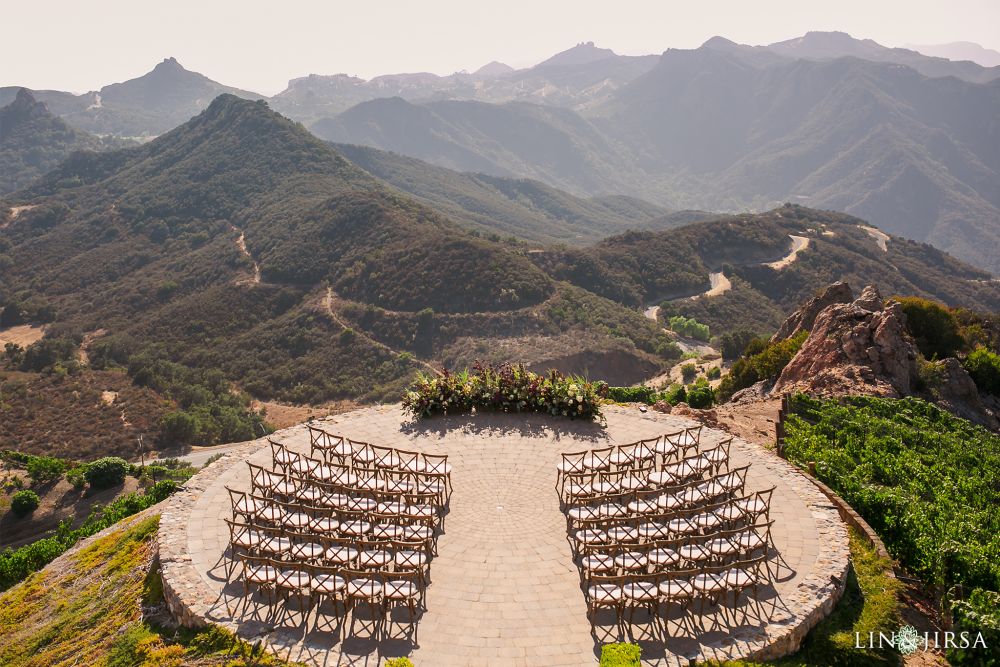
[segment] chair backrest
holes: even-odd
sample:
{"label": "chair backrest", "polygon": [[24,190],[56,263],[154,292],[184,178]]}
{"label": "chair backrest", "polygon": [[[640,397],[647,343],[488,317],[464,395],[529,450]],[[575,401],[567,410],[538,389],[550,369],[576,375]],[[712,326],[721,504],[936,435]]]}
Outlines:
{"label": "chair backrest", "polygon": [[583,460],[588,452],[586,451],[563,453],[561,455],[562,462],[561,469],[563,473],[580,473],[584,472]]}
{"label": "chair backrest", "polygon": [[447,469],[448,465],[448,455],[444,454],[421,454],[424,464],[424,469],[425,473],[433,475],[445,475],[449,474]]}

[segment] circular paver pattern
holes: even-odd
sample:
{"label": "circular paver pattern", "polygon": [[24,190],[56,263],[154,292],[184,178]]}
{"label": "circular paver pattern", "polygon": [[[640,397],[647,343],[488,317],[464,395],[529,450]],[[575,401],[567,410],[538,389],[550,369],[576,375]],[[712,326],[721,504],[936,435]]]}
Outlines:
{"label": "circular paver pattern", "polygon": [[[615,640],[613,626],[591,626],[566,532],[566,523],[555,488],[555,468],[561,453],[635,441],[694,425],[684,418],[617,407],[606,408],[607,426],[556,419],[541,415],[488,414],[412,421],[395,405],[368,408],[314,422],[330,431],[375,444],[449,455],[454,490],[431,571],[425,611],[416,625],[416,638],[406,636],[406,623],[388,626],[393,636],[371,641],[363,614],[346,638],[326,625],[315,628],[293,612],[277,624],[263,613],[264,604],[243,605],[243,584],[226,582],[224,559],[230,503],[225,487],[249,489],[249,472],[244,460],[269,466],[271,453],[263,439],[235,449],[188,482],[167,504],[161,520],[159,543],[165,590],[172,612],[183,624],[219,623],[253,642],[260,639],[289,659],[317,665],[378,665],[387,657],[408,654],[417,665],[595,665],[601,643]],[[691,659],[779,656],[795,649],[808,630],[830,610],[842,591],[848,565],[847,531],[835,508],[806,477],[775,455],[736,439],[731,450],[731,468],[751,463],[746,483],[747,492],[776,486],[771,506],[774,544],[781,557],[778,578],[766,607],[767,622],[745,618],[734,624],[708,614],[695,633],[671,622],[666,640],[636,631],[636,639],[643,647],[644,665],[688,664]],[[308,431],[303,424],[272,435],[296,451],[308,451]],[[705,428],[701,442],[708,447],[729,435]]]}

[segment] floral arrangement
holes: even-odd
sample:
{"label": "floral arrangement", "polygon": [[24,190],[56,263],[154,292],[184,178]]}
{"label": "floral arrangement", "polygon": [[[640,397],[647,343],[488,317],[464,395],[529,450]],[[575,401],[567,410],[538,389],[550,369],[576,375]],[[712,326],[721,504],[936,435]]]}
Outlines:
{"label": "floral arrangement", "polygon": [[472,371],[466,370],[457,373],[443,372],[441,376],[418,375],[416,382],[404,393],[402,403],[405,410],[418,417],[439,414],[458,414],[484,410],[508,412],[535,412],[578,419],[601,420],[600,402],[607,385],[603,383],[593,383],[578,377],[566,376],[552,369],[544,376],[525,370],[522,364],[513,365],[508,363],[496,365],[477,362]]}

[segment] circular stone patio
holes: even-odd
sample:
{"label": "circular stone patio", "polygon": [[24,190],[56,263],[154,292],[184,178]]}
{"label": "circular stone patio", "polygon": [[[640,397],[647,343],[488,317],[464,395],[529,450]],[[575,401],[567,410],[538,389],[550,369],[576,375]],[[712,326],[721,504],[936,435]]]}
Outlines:
{"label": "circular stone patio", "polygon": [[[449,455],[454,490],[430,573],[425,612],[418,618],[415,647],[397,627],[394,636],[374,643],[359,624],[360,636],[343,637],[326,628],[314,629],[292,613],[278,628],[267,624],[258,605],[235,608],[244,591],[239,581],[226,585],[222,556],[227,544],[230,501],[224,486],[248,490],[250,482],[245,460],[269,466],[271,451],[263,439],[233,450],[190,480],[165,506],[160,524],[159,547],[166,598],[174,616],[189,626],[211,621],[235,631],[252,643],[260,639],[286,658],[314,665],[380,665],[388,657],[408,654],[418,667],[446,665],[596,665],[602,642],[614,641],[613,626],[591,626],[554,484],[559,453],[631,442],[693,425],[688,419],[618,407],[606,408],[607,427],[534,415],[489,414],[411,421],[397,404],[363,409],[313,422],[330,431],[375,444]],[[774,544],[781,557],[778,578],[763,604],[767,621],[741,620],[737,627],[707,614],[703,630],[692,633],[671,622],[665,643],[644,633],[640,611],[636,616],[636,639],[643,647],[644,665],[687,665],[691,659],[780,656],[794,650],[808,630],[830,611],[844,588],[849,556],[847,531],[835,508],[807,478],[774,454],[736,439],[731,447],[731,468],[751,463],[745,486],[748,492],[776,486],[771,505]],[[308,429],[301,424],[272,435],[294,450],[309,452]],[[701,441],[708,446],[730,436],[705,428]]]}

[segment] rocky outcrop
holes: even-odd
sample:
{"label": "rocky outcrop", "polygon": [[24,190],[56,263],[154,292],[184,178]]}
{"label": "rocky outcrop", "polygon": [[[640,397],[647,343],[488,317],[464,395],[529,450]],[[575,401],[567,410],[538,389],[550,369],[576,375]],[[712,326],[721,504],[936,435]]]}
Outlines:
{"label": "rocky outcrop", "polygon": [[[874,286],[868,286],[857,299],[849,303],[835,303],[822,309],[815,315],[810,334],[800,350],[782,372],[775,384],[773,392],[804,391],[818,395],[863,394],[898,397],[910,394],[917,377],[916,348],[905,329],[905,316],[900,305],[891,301],[883,305],[883,299]],[[839,287],[834,295],[843,292]]]}
{"label": "rocky outcrop", "polygon": [[802,330],[811,331],[820,312],[831,305],[849,303],[853,300],[853,293],[847,282],[839,281],[829,286],[821,293],[811,299],[787,318],[770,340],[775,342],[791,338]]}

